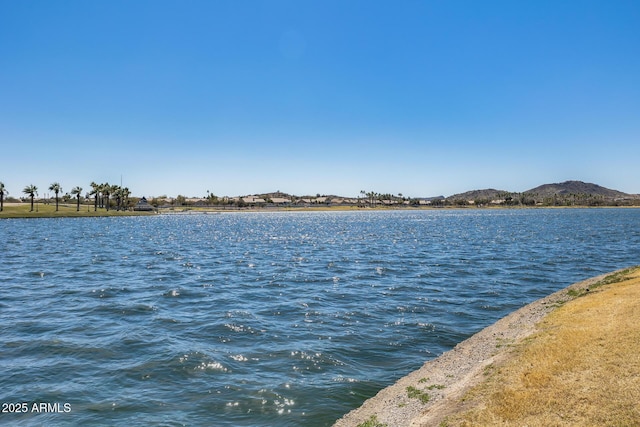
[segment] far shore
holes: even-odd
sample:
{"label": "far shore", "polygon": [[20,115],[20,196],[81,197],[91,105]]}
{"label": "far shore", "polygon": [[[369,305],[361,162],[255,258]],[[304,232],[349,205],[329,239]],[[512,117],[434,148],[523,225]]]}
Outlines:
{"label": "far shore", "polygon": [[505,426],[527,426],[640,425],[640,410],[636,404],[640,399],[640,340],[640,266],[582,281],[523,307],[474,335],[383,390],[337,421],[334,427],[403,427],[500,425]]}
{"label": "far shore", "polygon": [[197,213],[249,212],[289,212],[332,211],[349,211],[353,212],[364,211],[440,211],[444,210],[451,211],[463,211],[472,210],[476,211],[491,210],[519,210],[542,209],[595,209],[640,208],[640,206],[470,206],[388,206],[381,205],[374,207],[350,205],[313,205],[309,206],[276,206],[254,207],[247,207],[185,206],[168,208],[163,206],[155,211],[162,214]]}
{"label": "far shore", "polygon": [[640,206],[471,206],[389,206],[381,205],[373,207],[368,206],[346,205],[274,206],[258,206],[244,207],[228,206],[224,207],[216,206],[187,206],[154,208],[150,211],[122,210],[100,208],[96,210],[93,204],[81,204],[79,211],[75,203],[60,203],[57,211],[54,203],[36,203],[32,212],[28,202],[5,202],[3,211],[0,211],[0,219],[7,218],[51,218],[74,217],[146,216],[160,214],[165,215],[252,212],[350,212],[377,211],[436,211],[445,210],[449,211],[492,210],[552,209],[581,209],[636,208]]}

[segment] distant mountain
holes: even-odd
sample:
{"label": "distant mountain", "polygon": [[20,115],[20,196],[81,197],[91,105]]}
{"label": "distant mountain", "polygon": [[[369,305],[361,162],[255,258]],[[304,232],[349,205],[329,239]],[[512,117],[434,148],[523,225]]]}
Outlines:
{"label": "distant mountain", "polygon": [[511,195],[513,193],[506,191],[502,190],[490,189],[485,189],[481,190],[475,190],[469,191],[462,193],[457,194],[447,197],[447,200],[463,200],[467,201],[472,200],[492,200],[503,199],[506,197]]}
{"label": "distant mountain", "polygon": [[492,204],[537,206],[611,206],[638,205],[640,201],[640,194],[629,194],[590,183],[579,181],[568,181],[560,183],[545,184],[521,193],[493,189],[473,190],[446,197],[445,204],[459,205],[488,203]]}
{"label": "distant mountain", "polygon": [[[640,205],[640,194],[629,194],[590,183],[572,180],[559,183],[545,184],[523,192],[514,192],[490,188],[486,189],[474,190],[452,195],[446,198],[442,196],[416,198],[422,201],[430,201],[439,206],[447,206],[451,205],[460,206],[471,204],[480,205],[484,204],[514,206],[518,205],[531,206],[612,206]],[[316,199],[319,195],[298,196],[279,191],[254,195],[265,199],[284,198],[294,201],[301,198]],[[342,196],[330,195],[321,195],[328,200],[339,199],[357,199]],[[383,194],[376,194],[375,198],[381,201],[383,197],[389,197]],[[360,198],[364,200],[368,200],[368,196]]]}
{"label": "distant mountain", "polygon": [[583,181],[568,181],[561,183],[545,184],[523,192],[527,195],[535,195],[539,197],[565,196],[573,194],[580,194],[594,196],[600,196],[609,199],[620,199],[637,197],[619,191],[606,188],[595,184],[582,182]]}

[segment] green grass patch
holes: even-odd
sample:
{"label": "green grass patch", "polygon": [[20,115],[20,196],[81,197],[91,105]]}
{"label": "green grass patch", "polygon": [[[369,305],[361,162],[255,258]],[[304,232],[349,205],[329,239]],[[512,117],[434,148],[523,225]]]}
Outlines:
{"label": "green grass patch", "polygon": [[425,404],[429,402],[431,398],[431,396],[427,393],[415,387],[411,386],[410,386],[406,388],[408,398],[413,398],[418,399],[421,403]]}
{"label": "green grass patch", "polygon": [[567,291],[567,295],[572,298],[576,298],[581,296],[585,294],[586,292],[586,290],[571,289]]}
{"label": "green grass patch", "polygon": [[631,267],[612,274],[607,276],[590,287],[595,288],[614,283],[616,283],[632,279],[629,275],[634,272],[640,268],[640,266],[634,266],[636,267]]}
{"label": "green grass patch", "polygon": [[433,390],[435,389],[440,390],[446,388],[446,386],[439,384],[434,384],[427,387],[428,390]]}
{"label": "green grass patch", "polygon": [[[570,289],[565,293],[570,299],[574,299],[585,295],[589,293],[589,291],[605,285],[626,281],[632,279],[631,274],[632,273],[640,268],[640,267],[636,266],[634,267],[628,268],[612,274],[608,275],[601,280],[590,286],[590,288],[580,289]],[[561,305],[567,301],[561,301]]]}
{"label": "green grass patch", "polygon": [[372,415],[369,419],[364,422],[357,425],[357,427],[387,427],[387,423],[380,423],[378,420],[376,415]]}

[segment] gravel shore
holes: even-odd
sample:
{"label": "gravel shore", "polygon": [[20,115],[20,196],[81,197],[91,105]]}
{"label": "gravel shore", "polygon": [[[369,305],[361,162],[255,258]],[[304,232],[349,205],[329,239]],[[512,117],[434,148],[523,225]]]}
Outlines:
{"label": "gravel shore", "polygon": [[569,300],[573,299],[572,295],[580,293],[613,272],[570,285],[564,289],[521,308],[462,342],[453,349],[426,363],[419,369],[402,378],[392,385],[382,390],[375,396],[364,402],[362,406],[350,412],[336,422],[333,427],[355,427],[367,421],[376,421],[381,425],[404,427],[438,426],[445,417],[464,409],[464,403],[459,400],[466,391],[481,381],[488,366],[501,361],[508,357],[510,344],[520,341],[536,331],[536,324],[557,306]]}

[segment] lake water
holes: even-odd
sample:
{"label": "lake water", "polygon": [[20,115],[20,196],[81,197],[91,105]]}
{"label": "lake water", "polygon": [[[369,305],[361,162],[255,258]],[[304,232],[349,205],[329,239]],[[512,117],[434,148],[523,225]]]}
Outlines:
{"label": "lake water", "polygon": [[386,386],[513,310],[579,280],[640,263],[640,209],[534,209],[530,210],[471,210],[356,212],[262,213],[148,217],[12,220],[0,220],[0,358],[1,425],[327,426]]}

